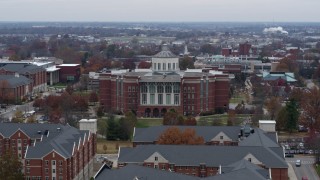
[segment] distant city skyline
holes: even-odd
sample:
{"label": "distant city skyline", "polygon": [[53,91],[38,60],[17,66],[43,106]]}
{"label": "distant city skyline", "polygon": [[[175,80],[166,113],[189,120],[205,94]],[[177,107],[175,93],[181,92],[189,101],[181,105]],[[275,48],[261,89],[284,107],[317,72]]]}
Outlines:
{"label": "distant city skyline", "polygon": [[0,0],[0,21],[94,21],[117,22],[273,22],[320,22],[320,13],[318,9],[320,6],[320,0],[119,0],[115,1],[105,0]]}

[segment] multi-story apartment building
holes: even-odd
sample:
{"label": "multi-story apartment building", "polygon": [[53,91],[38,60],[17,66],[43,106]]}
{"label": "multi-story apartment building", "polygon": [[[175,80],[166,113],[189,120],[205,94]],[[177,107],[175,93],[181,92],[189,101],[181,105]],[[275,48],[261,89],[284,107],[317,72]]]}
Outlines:
{"label": "multi-story apartment building", "polygon": [[86,180],[93,176],[93,161],[96,151],[96,138],[94,134],[86,130],[79,130],[68,125],[67,126],[56,124],[30,124],[2,123],[0,127],[0,156],[4,153],[9,150],[17,156],[22,161],[24,174],[26,180],[82,180]]}
{"label": "multi-story apartment building", "polygon": [[17,63],[8,63],[4,62],[6,63],[0,63],[0,75],[7,75],[24,76],[30,80],[31,81],[31,85],[29,88],[30,93],[34,94],[42,91],[46,91],[47,84],[47,80],[46,69],[42,67],[31,64]]}

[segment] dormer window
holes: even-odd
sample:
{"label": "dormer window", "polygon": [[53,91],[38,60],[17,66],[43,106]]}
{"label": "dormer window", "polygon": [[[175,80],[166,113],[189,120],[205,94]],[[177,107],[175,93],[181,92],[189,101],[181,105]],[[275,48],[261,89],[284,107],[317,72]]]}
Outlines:
{"label": "dormer window", "polygon": [[250,158],[248,158],[248,161],[251,162],[253,160]]}

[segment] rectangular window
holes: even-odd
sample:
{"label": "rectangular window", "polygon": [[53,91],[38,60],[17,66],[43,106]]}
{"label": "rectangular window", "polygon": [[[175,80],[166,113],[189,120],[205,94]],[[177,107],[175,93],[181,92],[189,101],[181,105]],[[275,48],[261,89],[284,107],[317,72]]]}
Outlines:
{"label": "rectangular window", "polygon": [[172,93],[172,87],[168,85],[166,86],[165,87],[165,93]]}
{"label": "rectangular window", "polygon": [[154,168],[157,169],[158,169],[158,165],[154,165]]}
{"label": "rectangular window", "polygon": [[59,180],[63,180],[63,176],[59,176]]}
{"label": "rectangular window", "polygon": [[176,93],[180,93],[180,86],[177,82],[174,86],[173,92]]}
{"label": "rectangular window", "polygon": [[158,104],[163,104],[163,94],[158,94]]}
{"label": "rectangular window", "polygon": [[171,63],[168,63],[168,70],[171,70]]}
{"label": "rectangular window", "polygon": [[167,64],[163,63],[163,68],[164,72],[166,69],[166,65]]}
{"label": "rectangular window", "polygon": [[63,165],[63,161],[61,160],[59,160],[59,165],[62,166]]}
{"label": "rectangular window", "polygon": [[161,63],[158,63],[158,70],[161,70]]}
{"label": "rectangular window", "polygon": [[223,136],[220,136],[221,141],[223,138]]}
{"label": "rectangular window", "polygon": [[141,93],[147,93],[148,91],[148,86],[146,85],[142,85],[141,88]]}
{"label": "rectangular window", "polygon": [[21,139],[18,139],[18,143],[21,143]]}
{"label": "rectangular window", "polygon": [[56,161],[54,160],[52,160],[52,165],[56,165]]}
{"label": "rectangular window", "polygon": [[175,64],[174,62],[173,64],[173,70],[175,70],[176,69]]}
{"label": "rectangular window", "polygon": [[164,89],[162,85],[158,85],[157,88],[157,93],[163,93],[164,91]]}
{"label": "rectangular window", "polygon": [[155,104],[155,94],[150,94],[150,104]]}
{"label": "rectangular window", "polygon": [[147,94],[142,94],[142,104],[147,104]]}
{"label": "rectangular window", "polygon": [[46,167],[47,165],[48,167],[49,162],[47,159],[45,162]]}
{"label": "rectangular window", "polygon": [[165,170],[166,168],[166,166],[164,165],[162,165],[162,170]]}
{"label": "rectangular window", "polygon": [[167,105],[171,104],[171,94],[166,94],[166,103]]}
{"label": "rectangular window", "polygon": [[48,174],[49,170],[48,168],[45,168],[45,173]]}
{"label": "rectangular window", "polygon": [[52,169],[52,173],[56,173],[55,169]]}
{"label": "rectangular window", "polygon": [[179,94],[175,94],[174,97],[174,103],[175,105],[179,105]]}
{"label": "rectangular window", "polygon": [[155,91],[155,86],[154,85],[150,85],[149,87],[150,91],[149,89],[150,93],[155,93],[156,89]]}
{"label": "rectangular window", "polygon": [[26,160],[26,165],[30,165],[30,160]]}
{"label": "rectangular window", "polygon": [[73,76],[67,76],[67,81],[74,81],[75,77]]}
{"label": "rectangular window", "polygon": [[49,180],[49,177],[47,176],[46,175],[45,180]]}
{"label": "rectangular window", "polygon": [[62,174],[63,172],[63,168],[59,168],[59,173]]}
{"label": "rectangular window", "polygon": [[26,168],[26,173],[29,174],[30,172],[30,168]]}
{"label": "rectangular window", "polygon": [[155,160],[156,161],[158,161],[158,157],[156,155]]}
{"label": "rectangular window", "polygon": [[153,63],[153,69],[156,70],[156,63]]}

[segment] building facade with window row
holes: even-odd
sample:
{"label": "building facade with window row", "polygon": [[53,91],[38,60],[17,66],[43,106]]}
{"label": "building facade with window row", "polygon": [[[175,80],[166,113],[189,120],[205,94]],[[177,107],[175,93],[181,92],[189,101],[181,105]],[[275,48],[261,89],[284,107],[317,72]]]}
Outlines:
{"label": "building facade with window row", "polygon": [[179,59],[166,48],[162,48],[164,49],[152,58],[152,65],[151,69],[137,69],[131,72],[124,70],[113,71],[100,74],[100,91],[100,104],[108,111],[125,113],[127,111],[132,110],[136,112],[138,116],[151,117],[162,117],[169,109],[174,109],[180,113],[186,115],[197,115],[201,113],[220,111],[228,108],[229,94],[229,75],[215,70],[189,69],[185,71],[180,71],[179,66]]}
{"label": "building facade with window row", "polygon": [[9,151],[15,154],[20,159],[23,164],[23,172],[26,180],[81,180],[90,179],[93,175],[93,161],[96,151],[96,139],[95,134],[85,130],[79,130],[68,125],[67,126],[55,124],[42,124],[2,123],[0,127],[0,156]]}

